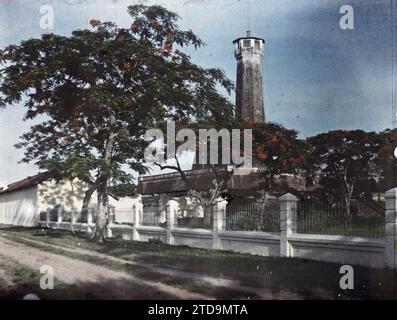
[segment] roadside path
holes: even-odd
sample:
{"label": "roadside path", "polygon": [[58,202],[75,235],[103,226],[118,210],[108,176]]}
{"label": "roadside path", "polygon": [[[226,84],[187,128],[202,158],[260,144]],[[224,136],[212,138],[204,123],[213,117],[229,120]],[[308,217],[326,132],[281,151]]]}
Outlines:
{"label": "roadside path", "polygon": [[[81,248],[75,248],[65,247],[38,240],[34,240],[29,238],[11,233],[11,237],[23,240],[24,242],[47,247],[75,254],[98,258],[116,263],[125,266],[130,266],[132,271],[134,267],[144,268],[149,272],[207,285],[210,289],[225,290],[230,290],[246,293],[245,298],[268,299],[300,299],[304,298],[295,293],[285,291],[278,293],[271,292],[267,290],[242,284],[238,281],[225,278],[214,277],[206,274],[184,271],[168,268],[146,265],[133,260],[133,256],[129,256],[128,260]],[[36,255],[38,250],[41,258],[46,257],[56,262],[60,259],[67,259],[69,266],[65,276],[68,281],[70,277],[70,272],[84,270],[82,277],[87,279],[82,281],[93,283],[101,277],[105,280],[108,273],[110,277],[107,281],[113,281],[112,278],[116,276],[116,281],[123,281],[122,279],[130,277],[141,285],[145,284],[149,286],[164,290],[175,298],[188,299],[208,299],[215,298],[210,294],[202,295],[185,290],[176,288],[162,283],[139,279],[133,276],[129,273],[117,271],[103,266],[99,266],[79,259],[56,254],[23,244],[8,238],[9,233],[0,232],[0,243],[1,253],[4,255],[2,241],[11,244],[16,243],[20,249],[26,250],[31,257],[33,249]],[[63,280],[59,272],[55,271],[55,276],[63,282],[70,283]],[[155,295],[150,299],[166,299]],[[147,299],[143,296],[132,299]],[[90,270],[93,265],[99,269]],[[27,261],[29,266],[32,266],[31,261]],[[50,262],[42,264],[47,264],[55,267]],[[141,294],[141,291],[135,294]],[[241,293],[238,297],[241,298]]]}
{"label": "roadside path", "polygon": [[195,293],[157,282],[143,280],[124,272],[117,271],[91,263],[42,250],[0,237],[0,251],[2,256],[20,263],[35,270],[39,270],[42,265],[50,265],[54,270],[55,278],[66,284],[75,285],[95,296],[95,299],[210,299],[211,297]]}

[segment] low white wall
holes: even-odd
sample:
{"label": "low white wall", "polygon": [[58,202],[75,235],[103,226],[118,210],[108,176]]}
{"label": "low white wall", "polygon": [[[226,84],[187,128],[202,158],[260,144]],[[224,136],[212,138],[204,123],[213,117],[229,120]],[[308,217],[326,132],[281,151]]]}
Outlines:
{"label": "low white wall", "polygon": [[38,191],[37,187],[28,188],[14,191],[6,193],[0,195],[0,223],[7,224],[30,227],[31,226],[36,226],[39,220],[38,201]]}
{"label": "low white wall", "polygon": [[[291,248],[291,257],[338,263],[380,268],[385,266],[385,239],[349,237],[343,236],[320,235],[304,234],[294,234],[287,237]],[[275,257],[280,256],[280,235],[276,233],[272,233],[243,231],[223,231],[218,233],[221,245],[219,249],[264,256],[271,256]],[[176,228],[171,231],[175,245],[185,245],[198,248],[212,249],[214,240],[212,230],[183,228]],[[149,226],[140,226],[136,228],[139,235],[139,241],[148,241],[151,239],[158,239],[167,244],[167,229],[161,227]],[[57,229],[70,230],[86,232],[91,231],[94,225],[89,226],[88,224],[78,223],[73,224],[66,222],[59,223],[55,222],[40,222],[39,226]],[[115,235],[119,235],[125,240],[133,240],[134,229],[132,226],[119,224],[112,224],[111,229]]]}
{"label": "low white wall", "polygon": [[279,234],[273,233],[260,232],[242,231],[223,231],[218,234],[221,241],[221,249],[226,250],[236,251],[237,252],[254,254],[264,256],[280,256],[280,238]]}
{"label": "low white wall", "polygon": [[385,264],[385,239],[351,237],[343,236],[322,235],[304,234],[293,234],[288,237],[288,241],[292,248],[292,255],[293,257],[310,259],[345,264],[360,265],[372,267],[383,267]]}
{"label": "low white wall", "polygon": [[[91,232],[94,230],[95,224],[80,223],[60,222],[62,223],[54,222],[44,222],[42,221],[37,224],[41,227],[54,229],[67,230],[77,232]],[[129,225],[117,224],[110,224],[110,228],[114,235],[118,235],[122,237],[122,239],[127,240],[133,240],[133,227]],[[154,237],[157,238],[157,236]]]}
{"label": "low white wall", "polygon": [[37,224],[41,227],[46,228],[65,230],[67,230],[75,232],[90,232],[94,229],[94,224],[88,225],[90,224],[84,223],[77,223],[63,222],[59,223],[55,222],[42,222],[42,221]]}
{"label": "low white wall", "polygon": [[171,232],[174,238],[174,244],[179,245],[185,245],[193,247],[208,249],[213,249],[213,235],[211,230],[202,229],[180,228],[176,228],[171,230]]}
{"label": "low white wall", "polygon": [[166,236],[166,229],[161,227],[149,226],[140,226],[136,228],[139,233],[139,240],[142,241],[147,241],[150,239],[158,239],[165,243],[167,239]]}
{"label": "low white wall", "polygon": [[123,240],[127,240],[128,241],[133,240],[133,227],[129,225],[111,224],[111,228],[113,235],[120,236]]}
{"label": "low white wall", "polygon": [[[178,203],[174,200],[169,200],[166,205],[167,227],[145,226],[140,226],[140,217],[142,213],[142,207],[136,205],[133,213],[135,221],[138,225],[131,226],[119,225],[112,226],[115,233],[120,233],[125,240],[132,240],[147,241],[154,238],[158,239],[165,243],[177,245],[185,245],[198,248],[227,250],[264,256],[302,258],[343,264],[360,265],[370,267],[395,267],[394,260],[394,244],[396,240],[394,232],[397,224],[397,188],[394,188],[386,200],[386,238],[369,238],[332,235],[296,234],[297,216],[297,197],[287,194],[279,198],[280,204],[280,233],[274,233],[243,231],[226,231],[226,204],[222,201],[215,203],[213,212],[214,216],[212,229],[179,228],[174,224],[179,212]],[[52,227],[61,227],[55,223]]]}

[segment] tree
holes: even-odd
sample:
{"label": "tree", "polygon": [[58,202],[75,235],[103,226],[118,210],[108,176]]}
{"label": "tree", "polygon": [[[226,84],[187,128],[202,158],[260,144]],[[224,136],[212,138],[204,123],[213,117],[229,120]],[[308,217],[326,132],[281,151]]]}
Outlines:
{"label": "tree", "polygon": [[10,45],[0,52],[2,66],[0,73],[0,104],[4,106],[23,102],[26,109],[25,119],[36,119],[42,115],[45,119],[23,136],[19,146],[26,149],[23,161],[36,163],[41,169],[48,169],[71,179],[76,177],[88,183],[87,199],[97,190],[97,219],[94,236],[99,241],[105,240],[108,212],[109,185],[113,182],[130,184],[132,178],[125,168],[125,164],[134,171],[143,172],[148,169],[142,159],[147,142],[143,137],[146,130],[153,127],[164,128],[167,120],[177,120],[188,123],[190,119],[210,119],[216,121],[233,117],[232,104],[216,90],[221,86],[229,92],[233,89],[233,85],[220,69],[205,69],[193,63],[188,55],[181,51],[185,46],[201,47],[204,43],[190,30],[182,32],[176,23],[180,17],[160,6],[133,5],[127,8],[133,22],[129,28],[120,28],[113,23],[90,20],[93,30],[76,30],[69,37],[46,33],[39,39],[31,39],[16,45]]}
{"label": "tree", "polygon": [[[225,129],[240,129],[240,134],[245,138],[240,140],[240,149],[236,151],[242,155],[244,152],[244,139],[248,138],[253,140],[253,148],[252,153],[255,170],[249,173],[251,181],[260,181],[256,188],[252,186],[248,186],[251,196],[253,191],[258,192],[262,198],[262,210],[263,212],[269,196],[277,190],[285,189],[289,182],[283,183],[283,178],[289,178],[288,174],[299,175],[303,178],[304,173],[304,169],[309,167],[306,161],[308,157],[308,150],[305,141],[297,139],[297,131],[287,129],[277,124],[273,123],[257,124],[249,122],[242,123],[241,121],[235,120],[228,123]],[[185,184],[189,195],[197,199],[203,208],[204,214],[204,220],[206,224],[210,224],[212,216],[212,208],[219,198],[228,195],[228,182],[235,176],[236,170],[239,166],[233,165],[229,166],[216,164],[209,164],[205,165],[206,173],[201,172],[198,174],[187,175],[182,169],[176,156],[176,165],[166,165],[156,164],[162,169],[171,169],[177,171]],[[244,137],[244,133],[243,129],[252,129],[252,137]],[[220,159],[220,155],[224,146],[218,143],[219,151],[218,159]],[[199,127],[201,128],[206,125],[201,123]],[[196,178],[198,175],[203,177],[200,179]]]}
{"label": "tree", "polygon": [[169,169],[174,170],[179,173],[180,176],[186,187],[188,195],[192,196],[193,198],[197,199],[203,210],[204,216],[204,225],[208,226],[212,225],[213,210],[213,205],[217,203],[221,197],[227,190],[227,183],[233,175],[233,170],[228,171],[225,167],[221,167],[214,165],[210,165],[206,166],[206,172],[193,173],[192,175],[189,175],[181,168],[177,154],[175,158],[176,165],[165,165],[158,163],[155,164],[162,170]]}
{"label": "tree", "polygon": [[136,196],[137,194],[136,186],[135,184],[123,183],[124,184],[120,184],[114,185],[109,187],[109,191],[112,192],[110,193],[117,197],[125,197]]}
{"label": "tree", "polygon": [[358,186],[363,183],[367,182],[373,178],[374,172],[378,157],[378,152],[380,144],[380,140],[376,133],[359,130],[345,131],[343,129],[320,134],[314,137],[308,139],[312,153],[316,160],[315,165],[320,172],[320,182],[323,192],[335,199],[343,200],[348,216],[351,212],[351,201],[354,195],[358,195]]}
{"label": "tree", "polygon": [[247,123],[247,126],[251,126],[253,130],[253,149],[256,166],[259,166],[259,171],[254,174],[260,182],[257,189],[260,194],[262,205],[262,210],[264,212],[269,196],[277,192],[286,192],[293,188],[291,181],[293,177],[298,177],[306,183],[305,178],[312,169],[310,165],[310,155],[305,141],[297,138],[298,133],[294,130],[286,128],[279,124],[270,122],[263,124]]}
{"label": "tree", "polygon": [[397,129],[388,129],[379,133],[380,144],[378,152],[378,157],[376,163],[376,168],[375,177],[377,181],[381,186],[384,191],[388,190],[396,186],[397,186],[397,157],[396,153],[397,147]]}

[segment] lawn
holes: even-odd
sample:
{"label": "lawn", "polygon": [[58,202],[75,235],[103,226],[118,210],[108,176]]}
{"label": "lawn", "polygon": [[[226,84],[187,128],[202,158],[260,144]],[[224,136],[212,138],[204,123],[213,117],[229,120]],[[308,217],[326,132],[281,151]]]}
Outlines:
{"label": "lawn", "polygon": [[182,246],[172,246],[159,242],[145,242],[125,241],[121,239],[112,239],[103,244],[96,243],[89,239],[87,234],[40,228],[0,228],[0,232],[15,240],[22,236],[26,238],[41,241],[41,244],[34,244],[35,247],[80,259],[105,265],[115,269],[126,268],[122,263],[111,261],[106,261],[100,258],[50,247],[45,244],[52,244],[72,249],[77,248],[84,249],[137,263],[140,267],[129,268],[134,275],[150,280],[158,281],[200,292],[207,290],[219,290],[214,294],[218,298],[227,298],[244,297],[244,295],[236,295],[232,289],[225,290],[210,288],[202,283],[187,281],[176,276],[171,277],[146,270],[147,266],[197,274],[199,278],[203,275],[238,281],[242,285],[270,291],[275,293],[285,291],[297,293],[308,299],[376,299],[393,298],[394,279],[392,270],[366,268],[355,266],[355,290],[340,290],[339,285],[339,280],[342,275],[339,274],[340,265],[301,259],[264,257],[246,254],[240,254],[231,252],[199,249]]}

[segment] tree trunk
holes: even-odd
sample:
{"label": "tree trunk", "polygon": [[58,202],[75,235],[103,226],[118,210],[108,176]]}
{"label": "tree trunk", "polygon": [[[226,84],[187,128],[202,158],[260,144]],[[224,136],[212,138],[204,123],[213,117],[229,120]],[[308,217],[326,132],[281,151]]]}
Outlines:
{"label": "tree trunk", "polygon": [[269,192],[263,191],[262,193],[261,191],[260,204],[260,219],[262,224],[264,220],[264,217],[266,213],[265,211],[266,207],[269,197]]}
{"label": "tree trunk", "polygon": [[210,226],[212,226],[212,204],[205,204],[204,206],[203,204],[204,218],[204,224]]}
{"label": "tree trunk", "polygon": [[348,169],[348,165],[347,163],[344,174],[344,179],[346,191],[345,200],[346,208],[346,212],[349,217],[351,216],[351,201],[353,193],[354,185],[354,180],[353,182],[349,182],[347,176]]}
{"label": "tree trunk", "polygon": [[89,203],[91,199],[92,195],[94,192],[96,188],[92,184],[85,192],[85,196],[84,196],[82,208],[81,213],[83,215],[87,215],[88,213],[88,209]]}
{"label": "tree trunk", "polygon": [[109,123],[109,131],[110,131],[108,139],[107,139],[105,151],[103,155],[103,159],[105,163],[101,169],[99,175],[97,193],[98,191],[97,202],[97,219],[94,231],[92,236],[95,240],[99,242],[103,242],[106,238],[108,233],[109,223],[109,206],[108,187],[108,183],[110,176],[111,169],[110,164],[115,142],[116,137],[115,128],[117,124],[116,118],[114,114],[113,110],[108,110],[110,114]]}
{"label": "tree trunk", "polygon": [[349,217],[350,217],[351,213],[351,206],[350,199],[346,198],[345,200],[346,208],[346,212]]}
{"label": "tree trunk", "polygon": [[107,193],[106,191],[107,187],[103,188],[101,188],[100,192],[98,189],[97,204],[97,218],[95,228],[93,234],[94,239],[99,242],[102,243],[106,238],[107,233],[108,215],[108,203],[109,205]]}
{"label": "tree trunk", "polygon": [[353,192],[353,185],[350,185],[346,183],[347,187],[347,195],[345,197],[346,212],[349,217],[350,217],[352,212],[351,211],[351,203]]}

